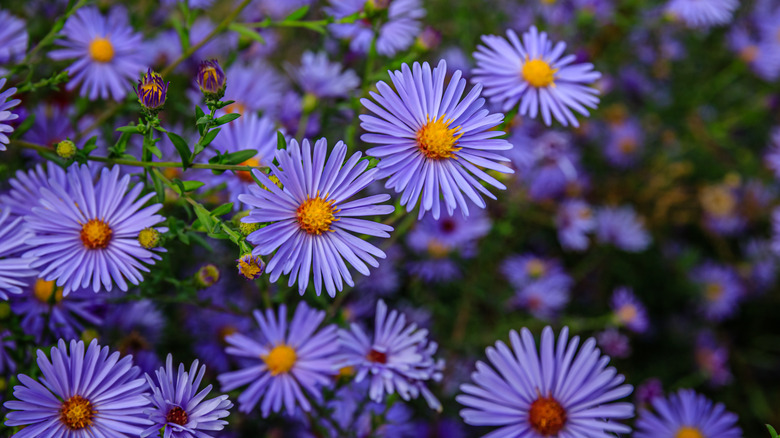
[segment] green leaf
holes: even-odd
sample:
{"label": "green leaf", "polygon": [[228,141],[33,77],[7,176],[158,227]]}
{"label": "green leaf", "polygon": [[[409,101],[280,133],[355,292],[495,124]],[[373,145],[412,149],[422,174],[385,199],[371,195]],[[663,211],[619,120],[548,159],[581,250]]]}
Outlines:
{"label": "green leaf", "polygon": [[126,148],[130,135],[129,133],[123,132],[113,147],[109,148],[110,153],[108,158],[114,158],[123,156],[125,152]]}
{"label": "green leaf", "polygon": [[131,133],[131,134],[140,132],[137,125],[129,125],[127,126],[122,126],[115,129],[116,131],[123,132]]}
{"label": "green leaf", "polygon": [[265,39],[259,33],[254,30],[247,27],[242,24],[238,23],[231,23],[228,27],[228,29],[236,32],[243,36],[255,41],[259,42],[261,44],[265,44]]}
{"label": "green leaf", "polygon": [[220,160],[220,163],[224,164],[233,165],[237,165],[242,163],[257,155],[258,151],[249,149],[250,150],[243,150],[236,152],[223,155]]}
{"label": "green leaf", "polygon": [[[205,114],[202,109],[198,106],[195,107],[196,113],[196,120],[199,120],[205,116]],[[197,127],[200,135],[202,136],[204,134],[205,130],[205,125],[200,125],[196,123]]]}
{"label": "green leaf", "polygon": [[287,145],[286,140],[283,133],[281,131],[277,131],[277,149],[286,149]]}
{"label": "green leaf", "polygon": [[778,434],[774,428],[771,425],[767,424],[765,425],[771,434],[771,438],[778,438]]}
{"label": "green leaf", "polygon": [[174,191],[181,195],[184,192],[189,192],[197,189],[205,185],[205,183],[198,181],[182,181],[178,179],[173,179],[173,182],[177,185],[174,187]]}
{"label": "green leaf", "polygon": [[299,20],[305,16],[309,9],[309,5],[306,5],[294,11],[283,20],[284,21],[295,21]]}
{"label": "green leaf", "polygon": [[215,120],[213,126],[219,126],[230,122],[239,118],[241,115],[237,113],[229,113],[225,115],[220,117]]}
{"label": "green leaf", "polygon": [[214,221],[211,216],[209,212],[200,204],[196,204],[194,207],[195,213],[199,220],[206,230],[210,233],[214,226]]}
{"label": "green leaf", "polygon": [[233,203],[226,203],[221,205],[212,211],[211,214],[214,216],[221,216],[228,213],[232,211],[233,207]]}
{"label": "green leaf", "polygon": [[97,140],[97,136],[92,136],[94,137],[89,138],[82,148],[82,150],[84,154],[89,155],[90,152],[96,149],[97,149],[96,140]]}
{"label": "green leaf", "polygon": [[217,128],[206,133],[200,143],[202,148],[204,148],[208,146],[214,139],[217,136],[221,129]]}
{"label": "green leaf", "polygon": [[147,145],[147,150],[154,154],[158,159],[162,159],[162,153],[160,149],[154,143]]}
{"label": "green leaf", "polygon": [[186,170],[189,165],[190,158],[191,156],[191,152],[187,143],[181,136],[172,132],[167,132],[168,137],[178,152],[182,160],[182,169]]}
{"label": "green leaf", "polygon": [[165,196],[163,184],[161,180],[154,171],[151,173],[158,202],[163,205],[165,201]]}

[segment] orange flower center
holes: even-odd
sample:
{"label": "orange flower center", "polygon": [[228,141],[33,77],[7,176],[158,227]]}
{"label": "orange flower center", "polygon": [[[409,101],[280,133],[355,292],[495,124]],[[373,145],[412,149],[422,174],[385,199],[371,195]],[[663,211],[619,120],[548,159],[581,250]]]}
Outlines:
{"label": "orange flower center", "polygon": [[96,412],[94,408],[87,399],[79,395],[75,395],[62,403],[60,419],[70,430],[79,430],[92,425],[92,420]]}
{"label": "orange flower center", "polygon": [[453,119],[444,120],[444,114],[438,119],[434,120],[427,116],[426,123],[417,131],[416,136],[417,144],[420,151],[425,157],[432,159],[437,159],[450,158],[454,157],[454,153],[462,149],[456,146],[462,134],[460,125],[454,128],[450,128]]}
{"label": "orange flower center", "polygon": [[104,221],[97,219],[93,219],[83,225],[80,234],[81,239],[84,246],[89,249],[104,249],[109,245],[113,232],[109,225]]}
{"label": "orange flower center", "polygon": [[57,303],[61,301],[63,297],[63,288],[55,286],[55,280],[48,281],[38,278],[33,287],[33,294],[38,300],[44,303],[48,303],[53,294]]}
{"label": "orange flower center", "polygon": [[188,421],[188,416],[186,412],[181,407],[175,406],[170,410],[166,416],[166,420],[168,423],[172,423],[180,425],[186,425]]}
{"label": "orange flower center", "polygon": [[685,427],[680,428],[674,438],[706,438],[697,428],[685,426]]}
{"label": "orange flower center", "polygon": [[532,403],[529,412],[529,421],[533,429],[543,436],[552,436],[557,434],[562,430],[566,423],[567,417],[565,409],[553,397],[540,397]]}
{"label": "orange flower center", "polygon": [[290,371],[294,365],[297,359],[297,354],[293,348],[285,344],[281,344],[274,347],[267,356],[263,357],[262,358],[270,371],[272,376],[275,376],[282,373],[286,373]]}
{"label": "orange flower center", "polygon": [[[253,183],[254,181],[251,171],[237,171],[236,174],[240,180],[246,183]],[[240,165],[245,166],[259,167],[260,165],[259,159],[253,157],[241,163]]]}
{"label": "orange flower center", "polygon": [[539,88],[554,85],[554,75],[558,70],[551,67],[547,62],[540,59],[526,59],[525,63],[523,64],[521,72],[523,79],[527,81],[531,86]]}
{"label": "orange flower center", "polygon": [[104,63],[110,62],[114,56],[114,49],[109,39],[99,37],[92,40],[89,46],[89,52],[92,59],[97,62]]}
{"label": "orange flower center", "polygon": [[334,212],[339,211],[333,208],[333,201],[326,201],[318,196],[307,200],[297,208],[297,219],[301,229],[310,234],[319,235],[327,231],[331,231],[330,228],[331,223],[338,220],[334,215]]}

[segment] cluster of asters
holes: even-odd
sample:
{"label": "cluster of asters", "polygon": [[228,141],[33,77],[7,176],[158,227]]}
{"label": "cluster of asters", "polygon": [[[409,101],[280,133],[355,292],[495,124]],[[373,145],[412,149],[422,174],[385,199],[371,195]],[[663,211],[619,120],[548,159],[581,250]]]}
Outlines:
{"label": "cluster of asters", "polygon": [[[654,245],[648,222],[629,202],[598,202],[578,141],[600,141],[604,164],[623,173],[637,167],[646,152],[644,123],[619,106],[610,107],[604,121],[587,121],[603,93],[622,86],[643,99],[663,101],[655,80],[640,69],[605,75],[533,23],[563,24],[583,10],[605,24],[617,13],[611,0],[495,2],[514,21],[503,35],[484,35],[472,54],[474,67],[459,49],[444,51],[436,62],[397,62],[386,80],[368,83],[332,57],[333,50],[305,51],[298,61],[275,69],[270,60],[280,35],[249,25],[283,19],[311,0],[242,2],[234,17],[243,33],[230,31],[195,11],[212,7],[212,1],[166,1],[161,11],[186,10],[188,26],[146,37],[134,28],[124,7],[70,9],[47,57],[68,69],[66,89],[86,102],[123,101],[134,90],[147,127],[165,125],[111,158],[89,155],[93,151],[117,154],[91,116],[75,118],[77,106],[46,102],[32,108],[21,105],[24,94],[0,78],[0,151],[12,152],[14,135],[44,154],[25,156],[31,167],[16,172],[0,196],[0,300],[20,323],[11,330],[0,326],[0,387],[13,380],[13,396],[4,402],[5,422],[17,437],[216,437],[226,427],[233,404],[225,394],[208,400],[211,384],[200,390],[208,364],[223,392],[234,394],[240,414],[286,418],[299,436],[465,436],[465,426],[443,422],[438,433],[412,421],[409,405],[420,398],[434,411],[444,411],[438,391],[455,397],[463,422],[490,437],[604,437],[630,433],[637,437],[685,438],[742,437],[736,415],[689,388],[664,395],[653,380],[636,390],[637,407],[627,399],[635,390],[609,362],[630,355],[632,336],[647,336],[652,326],[648,309],[629,286],[615,287],[606,317],[595,336],[582,340],[565,326],[556,336],[552,328],[509,330],[508,342],[498,339],[450,392],[437,387],[449,373],[419,309],[389,308],[384,299],[398,292],[401,274],[429,285],[447,285],[468,278],[464,266],[479,256],[479,245],[494,229],[489,200],[497,200],[496,191],[547,211],[545,226],[554,226],[560,258],[547,246],[508,255],[492,269],[513,292],[506,305],[541,321],[556,321],[570,303],[577,277],[566,270],[563,258],[593,250],[640,254]],[[204,183],[198,194],[230,203],[240,250],[232,284],[211,264],[194,274],[206,308],[192,308],[185,323],[200,341],[193,348],[200,359],[174,369],[172,353],[163,364],[154,349],[166,320],[156,303],[135,293],[166,254],[165,242],[175,239],[163,200],[129,159],[142,157],[145,169],[155,167],[151,146],[161,162],[181,161],[159,175]],[[350,57],[370,59],[430,48],[439,36],[424,27],[422,0],[331,0],[323,7],[330,45],[346,45]],[[704,259],[688,272],[697,319],[713,325],[735,316],[742,301],[770,288],[775,279],[774,253],[780,253],[780,210],[774,211],[775,238],[755,240],[743,247],[747,265]],[[772,191],[761,183],[730,175],[698,189],[701,228],[722,239],[744,236],[770,204]],[[641,66],[655,66],[682,56],[678,32],[705,32],[732,22],[738,0],[672,0],[647,12],[648,20],[670,20],[678,28],[658,44],[636,48]],[[736,55],[767,81],[780,76],[780,7],[761,0],[727,35]],[[182,157],[179,143],[201,144],[207,133],[167,124],[165,106],[175,89],[155,68],[182,77],[196,70],[193,86],[176,100],[209,107],[208,123],[238,114],[215,131],[207,150]],[[282,278],[303,297],[312,288],[323,311],[300,301],[289,315],[286,303],[253,310],[230,290],[239,279],[261,280],[275,289]],[[730,382],[728,350],[710,330],[698,332],[695,362],[712,386]],[[29,52],[25,21],[0,9],[0,72],[26,61]],[[249,150],[254,152],[235,169],[215,174],[186,168]],[[338,121],[350,124],[361,136],[319,137]],[[780,130],[765,158],[780,179]],[[39,345],[35,360],[17,351],[21,333]],[[659,249],[671,258],[683,256],[685,243]],[[361,293],[338,308],[339,298],[352,288]],[[116,349],[97,343],[119,338]],[[241,313],[219,306],[229,300]],[[629,39],[643,39],[640,28]],[[252,32],[252,43],[239,39]]]}

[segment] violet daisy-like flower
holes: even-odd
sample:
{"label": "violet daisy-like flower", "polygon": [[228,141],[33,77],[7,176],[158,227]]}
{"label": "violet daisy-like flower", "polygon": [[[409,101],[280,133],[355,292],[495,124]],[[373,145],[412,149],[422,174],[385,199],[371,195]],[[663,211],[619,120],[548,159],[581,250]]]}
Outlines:
{"label": "violet daisy-like flower", "polygon": [[599,102],[597,89],[590,86],[602,75],[589,63],[572,64],[576,59],[575,54],[563,56],[567,44],[561,41],[554,45],[545,32],[539,32],[533,25],[523,36],[521,41],[513,30],[507,30],[507,38],[494,35],[483,35],[482,40],[486,45],[479,45],[474,55],[478,65],[473,71],[475,82],[483,84],[485,88],[484,94],[506,111],[519,104],[519,114],[534,118],[540,113],[546,125],[550,126],[553,116],[563,125],[579,126],[573,110],[584,116],[589,116],[588,108],[595,108]]}
{"label": "violet daisy-like flower", "polygon": [[152,111],[157,111],[162,109],[166,99],[168,88],[170,82],[164,82],[160,74],[154,72],[149,68],[146,75],[139,79],[137,87],[134,88],[141,104],[144,109]]}
{"label": "violet daisy-like flower", "polygon": [[110,98],[117,101],[122,100],[130,88],[131,84],[145,68],[145,60],[141,35],[134,32],[128,21],[127,11],[120,7],[111,8],[108,17],[103,16],[96,7],[83,7],[67,20],[62,32],[64,38],[57,41],[64,48],[51,51],[49,55],[53,60],[75,60],[68,69],[71,77],[66,89],[71,90],[81,84],[80,94],[92,100]]}
{"label": "violet daisy-like flower", "polygon": [[734,11],[739,7],[739,0],[670,0],[666,5],[665,10],[667,14],[682,21],[687,25],[691,27],[705,27],[728,24],[732,19]]}
{"label": "violet daisy-like flower", "polygon": [[624,384],[624,377],[607,365],[610,358],[601,355],[593,338],[588,338],[577,352],[579,336],[569,339],[568,327],[562,328],[556,344],[554,332],[548,325],[543,331],[539,350],[530,330],[523,328],[520,335],[514,330],[510,331],[510,348],[502,340],[485,350],[492,367],[481,361],[477,361],[476,370],[471,376],[473,382],[461,385],[461,393],[455,399],[466,408],[459,412],[467,424],[499,427],[487,437],[510,436],[519,438],[556,437],[602,437],[630,432],[631,428],[615,420],[630,418],[634,415],[634,406],[628,402],[616,402],[632,392],[631,385]]}
{"label": "violet daisy-like flower", "polygon": [[640,252],[645,250],[650,244],[652,239],[638,216],[632,207],[628,206],[621,207],[605,207],[601,208],[596,211],[596,234],[600,243],[605,244],[611,244],[624,251],[631,252]]}
{"label": "violet daisy-like flower", "polygon": [[16,369],[16,364],[15,362],[7,350],[11,350],[15,351],[17,347],[16,343],[13,339],[13,335],[9,330],[5,329],[0,332],[0,380],[9,373],[14,373]]}
{"label": "violet daisy-like flower", "polygon": [[36,276],[36,271],[30,266],[35,259],[22,253],[29,248],[28,243],[32,235],[24,225],[22,218],[11,215],[11,209],[4,206],[0,210],[0,300],[8,300],[8,294],[20,294],[29,277]]}
{"label": "violet daisy-like flower", "polygon": [[560,204],[556,217],[556,223],[559,241],[562,247],[569,250],[580,251],[587,249],[590,243],[588,236],[595,228],[596,224],[593,214],[593,210],[585,201],[579,200],[567,200]]}
{"label": "violet daisy-like flower", "polygon": [[[0,74],[6,74],[5,66],[15,63],[23,58],[27,48],[28,42],[28,35],[25,21],[4,10],[0,10]],[[0,89],[2,88],[2,84],[0,84]]]}
{"label": "violet daisy-like flower", "polygon": [[352,197],[372,182],[378,169],[366,170],[369,160],[360,160],[361,155],[358,151],[345,162],[347,146],[339,141],[327,157],[327,140],[323,138],[317,141],[313,149],[307,139],[300,144],[292,139],[286,150],[277,150],[276,157],[279,167],[270,163],[271,174],[277,178],[283,189],[279,188],[267,175],[257,170],[252,171],[264,187],[254,185],[249,187],[249,194],[240,195],[239,200],[252,208],[250,214],[241,221],[245,223],[269,223],[269,225],[249,234],[247,240],[255,246],[252,254],[256,256],[274,253],[266,266],[271,282],[276,282],[282,274],[290,274],[288,285],[292,286],[297,280],[299,293],[304,294],[312,276],[317,295],[321,294],[322,284],[332,298],[338,290],[342,290],[344,283],[355,286],[345,261],[363,275],[370,275],[367,263],[375,268],[378,264],[374,257],[384,258],[386,254],[372,244],[353,235],[357,233],[378,237],[388,237],[392,227],[357,217],[389,214],[395,209],[390,205],[377,205],[391,198],[385,193],[349,201]]}
{"label": "violet daisy-like flower", "polygon": [[205,401],[213,386],[208,384],[202,391],[197,392],[206,370],[205,364],[198,368],[199,363],[196,359],[187,372],[183,364],[179,365],[178,372],[174,375],[172,355],[168,354],[165,367],[155,371],[156,383],[147,373],[146,378],[153,395],[147,397],[154,407],[143,411],[153,424],[139,435],[143,437],[158,436],[160,429],[165,428],[163,438],[210,438],[214,436],[207,432],[221,430],[229,423],[221,419],[229,415],[229,410],[233,405],[225,394]]}
{"label": "violet daisy-like flower", "polygon": [[[162,216],[155,214],[162,206],[158,203],[148,207],[142,207],[155,193],[150,193],[139,198],[144,184],[138,184],[129,190],[130,176],[126,175],[120,179],[119,167],[101,169],[99,180],[95,182],[89,167],[75,164],[66,171],[70,188],[66,189],[56,182],[51,182],[51,188],[41,188],[39,206],[33,208],[31,215],[25,218],[28,226],[35,236],[27,240],[32,248],[26,255],[38,257],[31,267],[40,269],[39,277],[48,280],[56,280],[58,285],[64,288],[64,295],[77,288],[91,286],[95,293],[102,287],[110,291],[115,283],[123,291],[128,290],[128,282],[137,285],[143,279],[141,271],[149,271],[142,263],[151,264],[160,257],[141,246],[138,240],[139,232],[164,220]],[[167,228],[158,228],[159,232],[166,232]]]}
{"label": "violet daisy-like flower", "polygon": [[96,437],[127,438],[138,436],[149,422],[142,414],[148,403],[145,397],[147,387],[139,369],[132,364],[132,355],[120,359],[120,352],[110,353],[108,347],[101,347],[94,339],[86,349],[84,342],[72,340],[68,346],[61,339],[56,347],[51,348],[51,361],[41,349],[37,353],[37,362],[42,376],[39,382],[23,374],[18,375],[20,385],[14,387],[14,400],[5,402],[4,406],[14,411],[7,413],[6,426],[26,426],[13,436],[19,438],[61,437],[80,438]]}
{"label": "violet daisy-like flower", "polygon": [[225,75],[228,83],[223,100],[227,101],[231,100],[235,102],[223,109],[230,113],[236,112],[243,115],[249,112],[262,111],[264,115],[273,115],[280,104],[285,86],[285,82],[278,72],[269,65],[262,61],[257,61],[249,64],[235,63],[228,68]]}
{"label": "violet daisy-like flower", "polygon": [[481,185],[480,179],[503,191],[506,187],[482,168],[508,174],[514,171],[500,163],[509,160],[493,151],[509,150],[512,145],[500,137],[504,132],[492,130],[502,122],[503,114],[489,114],[480,95],[481,85],[474,86],[464,99],[465,82],[460,71],[455,71],[445,88],[447,71],[446,63],[443,59],[433,71],[428,63],[414,63],[411,69],[404,63],[400,71],[390,72],[393,87],[382,81],[377,84],[378,93],[370,93],[374,100],[361,99],[362,104],[375,115],[361,115],[361,127],[368,132],[361,137],[363,141],[379,145],[368,150],[367,155],[380,157],[378,178],[389,177],[385,185],[401,194],[401,205],[407,205],[407,211],[413,210],[421,198],[419,218],[431,210],[435,219],[440,217],[442,200],[451,215],[458,206],[464,215],[468,215],[467,198],[483,209],[487,205],[479,192],[495,200],[494,195]]}
{"label": "violet daisy-like flower", "polygon": [[735,313],[744,294],[744,289],[738,274],[731,266],[707,262],[694,268],[690,274],[691,280],[699,286],[701,290],[700,307],[707,319],[714,321],[721,321]]}
{"label": "violet daisy-like flower", "polygon": [[633,436],[637,438],[739,438],[743,436],[741,429],[737,426],[737,415],[727,411],[722,403],[715,404],[703,396],[690,389],[682,389],[666,398],[656,397],[651,402],[654,411],[641,409],[636,425],[637,429]]}
{"label": "violet daisy-like flower", "polygon": [[[8,100],[12,95],[16,93],[17,89],[13,87],[0,93],[0,151],[6,151],[6,146],[10,141],[6,133],[12,133],[15,129],[7,123],[18,118],[18,115],[11,112],[10,109],[18,105],[21,101],[17,99]],[[2,90],[7,80],[5,77],[0,80],[0,90]]]}
{"label": "violet daisy-like flower", "polygon": [[240,412],[250,412],[260,401],[262,414],[265,418],[272,412],[279,413],[283,407],[289,415],[293,415],[298,407],[307,412],[313,409],[308,398],[321,399],[321,387],[331,384],[332,378],[337,372],[338,335],[336,325],[320,326],[325,317],[325,312],[312,309],[302,302],[297,307],[291,321],[287,322],[287,306],[281,305],[277,314],[271,309],[266,309],[265,314],[255,309],[254,316],[260,328],[259,338],[254,339],[240,333],[231,334],[225,338],[228,345],[225,352],[246,361],[245,369],[220,374],[218,378],[224,392],[249,384],[238,398]]}
{"label": "violet daisy-like flower", "polygon": [[330,62],[326,54],[322,52],[315,54],[308,51],[302,55],[300,67],[289,67],[290,74],[305,93],[318,98],[325,98],[346,97],[359,86],[360,80],[352,69],[343,70],[343,66],[337,62]]}
{"label": "violet daisy-like flower", "polygon": [[415,323],[407,324],[406,315],[395,310],[389,311],[382,299],[377,302],[373,336],[369,337],[359,324],[351,323],[349,330],[341,329],[339,335],[343,353],[341,366],[354,367],[356,371],[355,382],[359,383],[365,379],[370,381],[369,397],[373,402],[382,403],[386,394],[398,393],[403,400],[409,400],[422,395],[432,409],[441,410],[441,404],[426,386],[427,381],[441,381],[444,360],[434,358],[438,345],[434,342],[428,340],[428,329],[419,329]]}
{"label": "violet daisy-like flower", "polygon": [[[332,23],[329,28],[335,37],[350,40],[350,50],[359,53],[366,53],[371,49],[372,41],[376,37],[376,50],[380,55],[392,56],[399,51],[405,50],[410,47],[421,30],[421,20],[425,15],[425,11],[421,5],[421,0],[394,0],[381,2],[370,2],[375,6],[384,2],[387,12],[387,21],[382,24],[376,34],[372,28],[372,24],[367,20],[358,20],[353,23]],[[335,18],[340,19],[363,11],[368,3],[364,0],[330,0],[331,7],[325,10]]]}
{"label": "violet daisy-like flower", "polygon": [[616,321],[620,324],[637,333],[643,333],[647,331],[649,323],[645,307],[633,293],[631,289],[627,287],[617,287],[613,293],[611,300],[611,306]]}

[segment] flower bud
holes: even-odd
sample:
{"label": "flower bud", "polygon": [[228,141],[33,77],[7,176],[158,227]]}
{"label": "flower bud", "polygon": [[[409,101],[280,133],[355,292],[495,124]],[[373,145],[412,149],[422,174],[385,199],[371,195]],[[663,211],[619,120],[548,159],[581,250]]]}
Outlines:
{"label": "flower bud", "polygon": [[139,232],[138,238],[138,242],[146,249],[152,249],[158,247],[160,243],[161,237],[160,232],[153,228],[145,228]]}
{"label": "flower bud", "polygon": [[212,59],[201,62],[198,69],[196,81],[201,91],[207,99],[214,100],[220,100],[224,95],[226,84],[226,77],[217,60]]}
{"label": "flower bud", "polygon": [[56,144],[55,151],[57,155],[65,159],[70,159],[77,153],[77,149],[75,145],[72,141],[66,139]]}
{"label": "flower bud", "polygon": [[195,279],[196,283],[199,287],[203,289],[207,288],[216,284],[220,277],[220,272],[217,266],[212,264],[208,264],[203,266],[199,269],[195,275]]}
{"label": "flower bud", "polygon": [[155,113],[162,109],[166,99],[169,82],[165,83],[162,78],[158,73],[154,72],[150,68],[144,76],[138,81],[138,85],[135,89],[139,102],[147,112]]}
{"label": "flower bud", "polygon": [[259,277],[264,272],[265,264],[261,258],[253,256],[250,252],[237,259],[237,267],[240,274],[249,280],[253,280]]}

